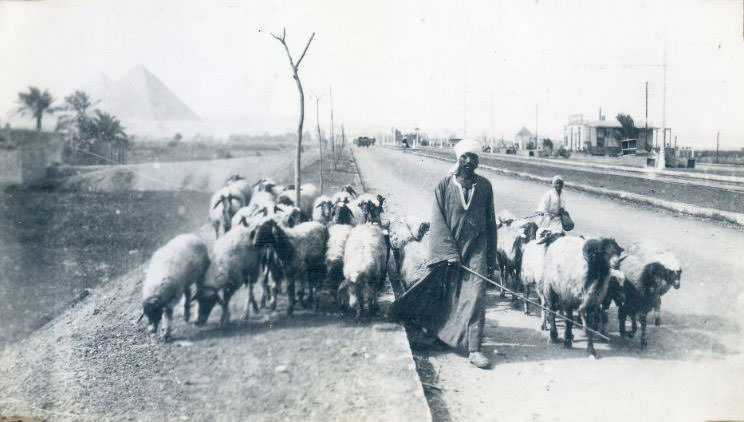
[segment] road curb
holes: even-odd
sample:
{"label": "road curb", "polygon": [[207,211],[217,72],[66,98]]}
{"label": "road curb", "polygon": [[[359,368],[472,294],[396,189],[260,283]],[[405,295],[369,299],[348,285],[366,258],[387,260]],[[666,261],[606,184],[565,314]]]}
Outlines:
{"label": "road curb", "polygon": [[[664,200],[629,192],[595,187],[587,185],[567,182],[564,187],[605,197],[622,200],[663,209],[685,215],[729,223],[744,229],[744,214],[710,208],[701,207],[694,205]],[[538,182],[551,183],[551,178],[536,176],[529,173],[501,169],[487,165],[481,165],[480,167],[496,173]],[[418,151],[409,151],[417,155],[448,162],[454,162],[454,160]]]}

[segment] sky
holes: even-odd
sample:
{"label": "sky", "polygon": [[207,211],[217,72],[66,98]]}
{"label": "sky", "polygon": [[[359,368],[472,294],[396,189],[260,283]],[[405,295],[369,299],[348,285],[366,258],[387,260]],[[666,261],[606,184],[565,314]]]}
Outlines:
{"label": "sky", "polygon": [[661,127],[663,115],[665,49],[666,53],[666,122],[681,145],[712,148],[719,130],[722,148],[744,148],[744,5],[741,0],[625,0],[349,1],[165,1],[161,0],[27,1],[0,0],[0,122],[7,120],[20,91],[31,85],[47,88],[59,99],[104,73],[115,81],[135,66],[144,65],[204,119],[232,116],[246,122],[246,132],[289,132],[295,130],[299,108],[297,91],[283,47],[268,34],[286,28],[289,47],[297,57],[312,32],[316,33],[299,71],[306,94],[306,125],[315,127],[315,96],[320,96],[321,127],[328,128],[331,86],[335,123],[343,122],[349,135],[418,128],[432,135],[511,138],[523,126],[542,135],[561,139],[569,115],[580,114],[595,120],[600,109],[609,119],[622,112],[643,120],[645,108],[644,83],[649,82],[648,110],[650,122]]}

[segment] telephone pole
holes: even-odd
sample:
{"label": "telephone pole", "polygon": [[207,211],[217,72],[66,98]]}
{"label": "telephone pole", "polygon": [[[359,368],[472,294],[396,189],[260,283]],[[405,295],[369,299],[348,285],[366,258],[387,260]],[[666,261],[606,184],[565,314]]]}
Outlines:
{"label": "telephone pole", "polygon": [[646,81],[645,84],[645,121],[644,142],[644,149],[648,142],[648,138],[647,140],[648,134],[648,81]]}
{"label": "telephone pole", "polygon": [[717,131],[716,138],[716,154],[715,163],[718,164],[719,162],[719,139],[720,131]]}
{"label": "telephone pole", "polygon": [[332,86],[329,86],[330,100],[330,114],[331,126],[330,131],[332,151],[332,155],[333,169],[336,170],[336,163],[335,158],[336,160],[335,147],[335,135],[334,131],[333,112]]}

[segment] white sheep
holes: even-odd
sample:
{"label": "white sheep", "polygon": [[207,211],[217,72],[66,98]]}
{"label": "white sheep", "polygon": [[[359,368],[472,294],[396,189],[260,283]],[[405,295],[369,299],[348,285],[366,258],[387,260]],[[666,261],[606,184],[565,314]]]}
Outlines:
{"label": "white sheep", "polygon": [[377,309],[377,294],[384,284],[389,256],[387,243],[382,228],[378,225],[366,223],[354,227],[350,233],[345,246],[343,271],[344,280],[340,289],[348,290],[349,302],[349,308],[356,310],[357,318],[361,316],[366,302],[367,310],[371,313]]}
{"label": "white sheep", "polygon": [[265,216],[273,216],[280,211],[271,193],[263,191],[259,191],[254,193],[249,203],[245,206],[236,211],[231,221],[232,226],[241,225],[246,227],[250,226],[252,221]]}
{"label": "white sheep", "polygon": [[358,196],[354,202],[349,206],[354,216],[355,224],[373,223],[382,224],[381,216],[384,211],[384,207],[383,206],[385,198],[381,195],[376,195],[369,193],[365,193]]}
{"label": "white sheep", "polygon": [[[255,227],[248,228],[238,225],[223,236],[215,241],[212,256],[212,262],[202,282],[197,284],[197,291],[196,298],[199,304],[198,317],[196,324],[201,325],[206,322],[215,304],[219,303],[222,307],[221,324],[226,324],[230,320],[229,302],[233,294],[243,285],[247,285],[249,293],[246,300],[243,318],[247,319],[249,315],[249,306],[253,307],[254,312],[259,312],[253,293],[253,287],[257,280],[260,272],[260,265],[261,251],[252,244],[256,233]],[[222,297],[217,293],[222,292]]]}
{"label": "white sheep", "polygon": [[[561,311],[569,319],[573,319],[573,311],[577,310],[587,327],[591,329],[586,331],[587,337],[587,352],[592,356],[597,356],[594,347],[592,330],[598,330],[601,314],[601,306],[607,293],[611,270],[617,263],[623,250],[612,238],[589,239],[573,236],[565,236],[557,239],[546,248],[542,279],[542,293],[546,303],[553,312]],[[564,340],[564,346],[570,348],[572,344],[571,321],[566,321]],[[558,337],[554,313],[550,313],[550,338],[554,343]]]}
{"label": "white sheep", "polygon": [[625,321],[626,317],[630,317],[632,326],[630,336],[634,335],[636,331],[636,318],[640,319],[641,327],[641,347],[647,347],[646,329],[647,313],[659,309],[661,302],[661,296],[672,288],[679,289],[682,269],[680,263],[672,253],[650,242],[638,242],[631,245],[628,249],[628,255],[622,258],[620,269],[625,275],[625,280],[623,284],[624,300],[618,311],[619,328],[621,336],[626,336]]}
{"label": "white sheep", "polygon": [[[506,287],[514,291],[523,291],[525,298],[529,297],[530,288],[534,286],[534,280],[530,279],[530,282],[525,283],[524,278],[521,274],[522,268],[523,257],[527,243],[536,238],[537,228],[537,224],[529,220],[507,220],[497,230],[497,252],[502,281],[505,283]],[[528,314],[528,306],[526,301],[524,301],[524,312]],[[512,295],[512,302],[516,304],[516,296]],[[505,290],[502,289],[501,296],[505,297]]]}
{"label": "white sheep", "polygon": [[[522,253],[520,275],[522,284],[525,288],[527,296],[530,289],[534,289],[538,296],[541,305],[546,306],[546,301],[544,296],[542,280],[546,247],[538,243],[533,239],[524,245],[524,249]],[[541,309],[541,319],[540,330],[547,330],[547,320],[545,311]]]}
{"label": "white sheep", "polygon": [[253,191],[253,186],[244,178],[238,174],[234,174],[225,183],[224,187],[229,187],[233,189],[242,193],[243,197],[243,204],[248,204],[251,199]]}
{"label": "white sheep", "polygon": [[218,238],[220,234],[228,231],[231,227],[231,221],[233,216],[239,209],[245,205],[243,193],[241,191],[230,186],[226,186],[217,190],[212,196],[210,200],[210,206],[208,219],[215,232],[215,236]]}
{"label": "white sheep", "polygon": [[143,297],[143,316],[147,316],[149,321],[149,331],[155,333],[164,312],[166,317],[161,335],[162,339],[167,341],[170,337],[173,308],[180,298],[184,296],[184,320],[188,321],[190,317],[190,305],[191,285],[201,283],[209,265],[208,251],[204,241],[194,234],[182,234],[174,238],[154,253],[149,265],[143,285],[142,293]]}
{"label": "white sheep", "polygon": [[316,221],[323,224],[327,224],[331,221],[333,214],[333,203],[332,198],[326,195],[322,195],[315,199],[313,206],[312,217],[312,221]]}
{"label": "white sheep", "polygon": [[[328,235],[326,227],[322,224],[317,222],[305,222],[292,227],[286,227],[267,217],[256,223],[257,231],[253,244],[259,247],[271,247],[279,262],[287,280],[288,314],[293,314],[295,302],[295,282],[300,281],[299,298],[301,305],[307,306],[304,295],[307,286],[309,301],[316,311],[319,304],[316,291],[325,276],[325,269],[324,260],[326,253]],[[280,288],[276,284],[272,289],[271,309],[274,310],[276,306],[276,296]]]}

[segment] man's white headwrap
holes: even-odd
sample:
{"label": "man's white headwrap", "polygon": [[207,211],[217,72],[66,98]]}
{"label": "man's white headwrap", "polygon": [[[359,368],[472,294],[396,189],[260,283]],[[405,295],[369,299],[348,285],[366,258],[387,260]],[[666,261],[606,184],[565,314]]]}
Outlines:
{"label": "man's white headwrap", "polygon": [[[457,159],[466,153],[472,153],[478,155],[482,152],[482,148],[480,143],[476,140],[472,139],[463,139],[457,143],[454,147],[455,154]],[[459,163],[457,163],[449,170],[449,174],[455,174],[459,167]]]}
{"label": "man's white headwrap", "polygon": [[563,183],[564,182],[561,176],[559,175],[555,175],[552,179],[552,185],[556,185],[559,182]]}

